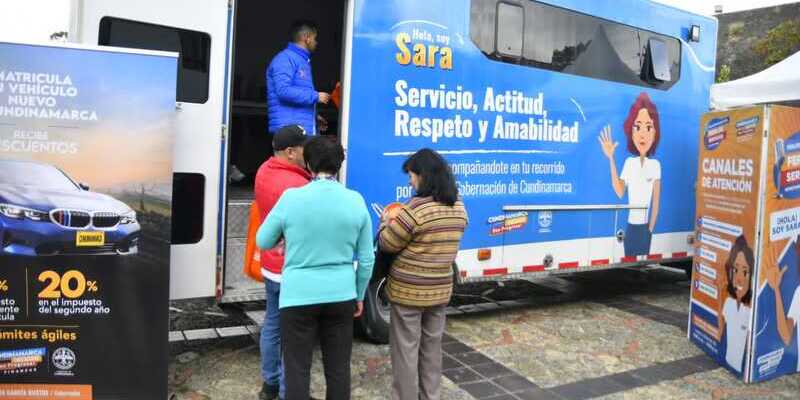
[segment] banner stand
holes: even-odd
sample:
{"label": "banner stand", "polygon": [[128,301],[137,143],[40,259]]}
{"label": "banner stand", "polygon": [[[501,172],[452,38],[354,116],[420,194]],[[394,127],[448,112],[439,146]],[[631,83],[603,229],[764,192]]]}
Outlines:
{"label": "banner stand", "polygon": [[800,371],[798,344],[800,332],[800,227],[800,109],[769,105],[706,114],[701,121],[700,150],[697,189],[697,248],[694,259],[688,335],[691,341],[744,382],[757,382]]}
{"label": "banner stand", "polygon": [[168,370],[168,322],[173,142],[177,64],[177,54],[171,53],[69,45],[41,45],[0,42],[0,399],[166,399]]}

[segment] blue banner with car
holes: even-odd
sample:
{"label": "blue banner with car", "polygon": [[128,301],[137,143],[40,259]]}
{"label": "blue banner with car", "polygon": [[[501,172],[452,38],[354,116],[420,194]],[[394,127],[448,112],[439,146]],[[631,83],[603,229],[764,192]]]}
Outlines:
{"label": "blue banner with car", "polygon": [[0,306],[0,367],[4,373],[1,387],[7,391],[34,388],[51,394],[42,398],[55,398],[54,393],[78,399],[163,399],[167,397],[167,347],[173,139],[177,56],[170,53],[149,53],[60,45],[37,45],[0,42]]}

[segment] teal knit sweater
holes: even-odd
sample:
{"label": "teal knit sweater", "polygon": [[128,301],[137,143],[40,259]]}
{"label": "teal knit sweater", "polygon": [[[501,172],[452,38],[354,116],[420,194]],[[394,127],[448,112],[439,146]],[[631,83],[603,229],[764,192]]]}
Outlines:
{"label": "teal knit sweater", "polygon": [[[363,300],[366,288],[372,273],[374,261],[372,226],[370,215],[363,197],[358,193],[348,189],[336,181],[325,179],[317,179],[303,187],[286,190],[258,230],[256,240],[258,248],[273,248],[283,237],[287,245],[283,269],[279,304],[280,308],[354,300]],[[354,269],[354,260],[359,261]]]}

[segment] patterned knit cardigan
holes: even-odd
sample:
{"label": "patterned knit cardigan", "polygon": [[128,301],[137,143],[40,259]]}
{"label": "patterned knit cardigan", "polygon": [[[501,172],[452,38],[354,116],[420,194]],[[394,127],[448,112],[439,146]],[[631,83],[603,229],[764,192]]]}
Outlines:
{"label": "patterned knit cardigan", "polygon": [[414,197],[400,209],[395,219],[385,223],[380,227],[379,244],[382,250],[388,253],[398,253],[390,269],[387,289],[390,301],[406,306],[425,307],[447,304],[451,296],[453,283],[452,268],[468,219],[464,204],[459,200],[451,207],[435,201],[430,197]]}

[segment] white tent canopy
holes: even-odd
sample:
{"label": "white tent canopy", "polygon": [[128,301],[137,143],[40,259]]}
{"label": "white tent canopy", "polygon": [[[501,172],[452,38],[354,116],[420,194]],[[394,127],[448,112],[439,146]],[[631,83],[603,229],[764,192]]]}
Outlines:
{"label": "white tent canopy", "polygon": [[716,109],[723,109],[762,103],[778,103],[800,105],[800,51],[778,63],[758,73],[736,80],[724,83],[711,85],[711,108]]}

